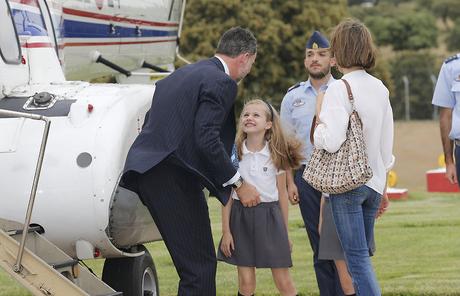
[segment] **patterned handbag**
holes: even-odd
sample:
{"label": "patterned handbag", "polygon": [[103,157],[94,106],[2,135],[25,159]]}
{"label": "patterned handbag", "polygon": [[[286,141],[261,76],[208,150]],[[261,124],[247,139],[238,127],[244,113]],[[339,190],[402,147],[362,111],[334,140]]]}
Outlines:
{"label": "patterned handbag", "polygon": [[[353,95],[350,87],[347,81],[342,79],[346,86],[350,102],[352,106],[352,112],[349,118],[348,128],[346,134],[346,139],[336,153],[330,153],[325,150],[314,148],[312,155],[303,173],[303,177],[309,184],[320,192],[332,194],[340,194],[355,189],[369,181],[373,174],[368,162],[362,127],[362,122],[355,108]],[[312,126],[312,133],[315,131]]]}

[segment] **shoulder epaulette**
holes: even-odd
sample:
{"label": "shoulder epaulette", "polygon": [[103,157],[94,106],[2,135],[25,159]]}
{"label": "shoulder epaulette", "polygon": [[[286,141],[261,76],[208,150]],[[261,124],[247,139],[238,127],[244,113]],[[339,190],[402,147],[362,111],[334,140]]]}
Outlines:
{"label": "shoulder epaulette", "polygon": [[454,55],[450,57],[448,57],[445,61],[446,64],[450,62],[459,58],[459,55],[457,54],[455,55]]}
{"label": "shoulder epaulette", "polygon": [[289,88],[287,92],[289,92],[297,88],[301,85],[300,81],[299,83],[297,83]]}

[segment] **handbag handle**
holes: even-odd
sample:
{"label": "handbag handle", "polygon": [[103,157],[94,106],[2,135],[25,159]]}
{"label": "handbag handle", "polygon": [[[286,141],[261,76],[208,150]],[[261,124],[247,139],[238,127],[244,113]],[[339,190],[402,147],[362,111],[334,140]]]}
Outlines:
{"label": "handbag handle", "polygon": [[349,84],[346,79],[341,79],[345,84],[347,90],[348,96],[349,99],[352,106],[352,110],[355,111],[354,98],[352,93],[351,88]]}

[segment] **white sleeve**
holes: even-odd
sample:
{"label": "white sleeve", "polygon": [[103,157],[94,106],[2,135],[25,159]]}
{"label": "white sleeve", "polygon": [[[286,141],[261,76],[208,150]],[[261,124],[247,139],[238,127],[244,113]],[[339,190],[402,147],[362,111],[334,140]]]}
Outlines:
{"label": "white sleeve", "polygon": [[381,153],[384,165],[387,172],[391,170],[394,165],[395,161],[395,157],[392,153],[393,145],[394,134],[393,115],[392,109],[390,104],[388,103],[387,110],[382,123],[382,134],[380,148],[381,146]]}
{"label": "white sleeve", "polygon": [[314,144],[316,148],[325,150],[331,153],[335,153],[346,139],[346,133],[348,126],[350,113],[352,108],[347,95],[345,85],[341,82],[330,85],[326,91],[319,117],[320,123],[317,127],[314,133]]}
{"label": "white sleeve", "polygon": [[443,63],[439,75],[437,79],[435,90],[433,95],[432,104],[438,106],[448,108],[453,108],[455,105],[455,96],[451,89],[453,80],[452,73],[450,73],[448,65],[445,63]]}

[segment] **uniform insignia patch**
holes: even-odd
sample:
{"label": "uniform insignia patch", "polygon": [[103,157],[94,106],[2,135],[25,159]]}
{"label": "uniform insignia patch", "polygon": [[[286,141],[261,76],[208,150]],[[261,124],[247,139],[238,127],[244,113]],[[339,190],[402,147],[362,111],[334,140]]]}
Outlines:
{"label": "uniform insignia patch", "polygon": [[459,58],[459,57],[458,55],[454,55],[452,56],[447,58],[445,61],[446,64]]}
{"label": "uniform insignia patch", "polygon": [[304,102],[299,98],[297,98],[293,103],[292,105],[295,107],[299,107],[305,104],[305,102]]}

